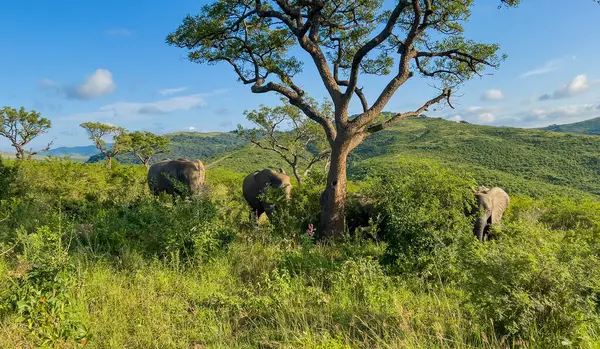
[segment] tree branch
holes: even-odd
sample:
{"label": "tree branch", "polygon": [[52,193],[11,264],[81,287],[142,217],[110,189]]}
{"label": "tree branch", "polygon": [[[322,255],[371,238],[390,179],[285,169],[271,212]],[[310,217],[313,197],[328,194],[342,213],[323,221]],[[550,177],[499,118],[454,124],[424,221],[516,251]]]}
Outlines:
{"label": "tree branch", "polygon": [[453,106],[449,103],[449,99],[451,95],[451,88],[445,88],[441,94],[434,98],[426,102],[423,106],[418,109],[414,111],[396,114],[387,120],[381,123],[374,125],[368,127],[365,132],[369,134],[382,130],[386,128],[399,121],[412,116],[418,116],[422,113],[428,110],[431,105],[438,103],[444,99],[447,99],[450,106]]}
{"label": "tree branch", "polygon": [[336,136],[336,130],[331,120],[322,116],[322,115],[303,99],[301,95],[281,85],[272,82],[262,85],[263,81],[259,80],[253,85],[251,89],[253,93],[259,93],[276,92],[286,97],[291,104],[297,107],[308,117],[312,120],[320,124],[324,129],[329,143],[332,144]]}
{"label": "tree branch", "polygon": [[409,2],[400,0],[392,12],[385,26],[379,34],[370,40],[357,51],[353,58],[350,75],[349,83],[345,93],[343,98],[350,99],[357,85],[359,71],[362,61],[368,54],[372,50],[389,38],[398,19],[402,13],[410,4]]}

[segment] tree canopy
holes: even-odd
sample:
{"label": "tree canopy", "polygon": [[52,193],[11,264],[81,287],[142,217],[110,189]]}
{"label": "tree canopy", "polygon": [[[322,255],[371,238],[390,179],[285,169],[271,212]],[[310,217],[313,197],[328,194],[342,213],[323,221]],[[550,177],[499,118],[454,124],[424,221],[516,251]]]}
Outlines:
{"label": "tree canopy", "polygon": [[19,110],[5,105],[0,111],[0,135],[8,139],[16,151],[16,155],[17,159],[22,160],[30,157],[41,152],[49,150],[54,141],[49,142],[43,149],[36,151],[26,151],[25,146],[35,138],[42,134],[47,132],[51,127],[51,120],[41,117],[40,113],[34,110],[28,111],[22,106]]}
{"label": "tree canopy", "polygon": [[[289,104],[283,99],[283,104],[275,107],[269,107],[262,105],[256,110],[245,112],[246,118],[258,127],[249,129],[238,125],[237,134],[246,139],[258,147],[278,154],[292,169],[295,176],[300,186],[304,177],[310,171],[313,166],[329,157],[330,153],[325,136],[321,127],[309,119],[297,108]],[[319,108],[326,114],[331,114],[331,107],[328,103]]]}
{"label": "tree canopy", "polygon": [[127,134],[122,147],[124,152],[129,152],[134,153],[143,164],[149,168],[150,160],[157,154],[168,152],[169,150],[170,139],[166,137],[147,132],[135,131],[134,132]]}
{"label": "tree canopy", "polygon": [[[89,139],[93,141],[95,146],[105,155],[107,159],[108,167],[111,168],[113,158],[122,151],[122,145],[128,142],[125,128],[98,122],[86,122],[79,125],[88,132]],[[104,138],[108,136],[112,136],[113,142],[112,146],[110,148]]]}

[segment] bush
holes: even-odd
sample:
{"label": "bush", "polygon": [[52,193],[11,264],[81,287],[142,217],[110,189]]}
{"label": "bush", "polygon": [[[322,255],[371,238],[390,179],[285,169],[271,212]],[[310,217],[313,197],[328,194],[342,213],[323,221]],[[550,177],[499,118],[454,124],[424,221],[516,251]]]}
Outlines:
{"label": "bush", "polygon": [[113,254],[118,254],[128,248],[136,248],[149,257],[156,257],[176,261],[189,261],[197,259],[202,260],[208,258],[226,246],[233,238],[234,234],[233,230],[218,220],[216,206],[208,200],[185,200],[177,198],[174,203],[169,196],[164,195],[158,198],[147,197],[136,202],[107,208],[101,208],[89,213],[88,220],[95,223],[91,226],[86,224],[80,226],[80,242],[94,251],[104,251]]}
{"label": "bush", "polygon": [[416,163],[406,161],[396,175],[372,178],[365,195],[376,199],[376,209],[385,216],[380,228],[382,237],[387,243],[387,250],[383,262],[399,273],[415,273],[425,276],[433,274],[435,265],[441,266],[452,262],[457,246],[457,242],[462,239],[473,239],[471,219],[466,216],[465,211],[475,202],[470,188],[475,185],[474,181],[465,174],[455,172],[426,161]]}
{"label": "bush", "polygon": [[588,237],[584,231],[557,232],[549,229],[542,223],[531,223],[522,220],[505,224],[504,237],[486,244],[472,243],[463,250],[459,259],[460,270],[464,273],[462,286],[469,292],[470,300],[477,310],[474,315],[482,322],[492,322],[498,334],[516,338],[541,341],[548,347],[558,347],[561,341],[580,342],[600,327],[598,309],[600,290],[600,263],[598,251],[586,241]]}
{"label": "bush", "polygon": [[68,255],[67,244],[60,230],[56,231],[47,226],[37,228],[35,233],[30,234],[20,229],[18,240],[14,247],[17,252],[15,256],[16,263],[13,269],[8,272],[9,286],[0,290],[0,313],[9,314],[14,313],[18,315],[16,320],[23,323],[28,327],[30,336],[40,345],[54,344],[63,340],[68,339],[80,341],[86,336],[87,329],[80,320],[80,315],[73,305],[71,294],[75,286],[75,279],[73,275],[74,267]]}

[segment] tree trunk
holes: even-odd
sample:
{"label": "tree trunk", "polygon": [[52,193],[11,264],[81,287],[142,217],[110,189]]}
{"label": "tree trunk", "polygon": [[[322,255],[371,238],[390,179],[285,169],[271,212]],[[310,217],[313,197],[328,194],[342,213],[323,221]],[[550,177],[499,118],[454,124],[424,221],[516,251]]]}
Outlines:
{"label": "tree trunk", "polygon": [[344,232],[344,216],[346,200],[346,189],[347,183],[346,170],[348,150],[346,144],[342,143],[340,144],[336,143],[332,150],[331,159],[325,192],[326,200],[322,203],[321,212],[321,221],[320,228],[322,237],[327,239],[339,237]]}
{"label": "tree trunk", "polygon": [[292,166],[293,173],[298,183],[298,186],[301,187],[302,185],[302,178],[299,174],[296,166]]}
{"label": "tree trunk", "polygon": [[112,156],[107,156],[107,166],[109,171],[113,170],[112,169]]}

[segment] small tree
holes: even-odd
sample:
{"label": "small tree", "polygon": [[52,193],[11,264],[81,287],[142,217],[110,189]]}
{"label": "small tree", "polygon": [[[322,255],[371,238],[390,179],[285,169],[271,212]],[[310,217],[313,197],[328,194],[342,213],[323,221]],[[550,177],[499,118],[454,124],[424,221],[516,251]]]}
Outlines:
{"label": "small tree", "polygon": [[[325,135],[321,127],[309,119],[297,108],[282,100],[284,105],[275,107],[268,107],[261,105],[259,109],[250,112],[245,111],[246,118],[259,128],[248,129],[239,125],[236,133],[262,149],[277,153],[291,167],[299,185],[302,186],[302,178],[306,176],[314,165],[329,158],[330,152]],[[323,108],[323,115],[329,114],[326,110],[332,107],[327,103]],[[282,129],[289,128],[287,132]]]}
{"label": "small tree", "polygon": [[32,140],[41,134],[46,133],[51,127],[51,120],[41,117],[39,112],[32,110],[27,112],[23,106],[19,110],[6,106],[0,110],[0,135],[8,139],[16,151],[16,158],[19,160],[29,159],[34,155],[49,150],[54,141],[49,142],[45,148],[37,151],[26,151],[25,146]]}
{"label": "small tree", "polygon": [[122,147],[124,152],[129,152],[134,153],[146,168],[150,168],[150,161],[155,155],[168,152],[169,150],[170,139],[166,137],[147,132],[135,131],[128,134]]}
{"label": "small tree", "polygon": [[[128,143],[126,132],[124,128],[97,122],[86,122],[79,125],[88,132],[89,138],[100,152],[106,156],[109,170],[112,168],[112,159],[122,151],[122,143]],[[108,136],[112,136],[113,144],[110,148],[103,138]]]}

